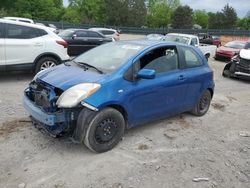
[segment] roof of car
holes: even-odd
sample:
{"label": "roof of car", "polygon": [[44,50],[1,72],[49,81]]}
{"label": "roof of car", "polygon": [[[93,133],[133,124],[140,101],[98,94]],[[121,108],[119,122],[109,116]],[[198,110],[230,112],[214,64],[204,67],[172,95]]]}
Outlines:
{"label": "roof of car", "polygon": [[183,44],[172,42],[163,41],[151,40],[141,40],[137,39],[139,40],[127,40],[119,41],[117,42],[129,44],[138,45],[146,47],[148,47],[156,45],[161,45],[165,44],[174,45],[181,45]]}
{"label": "roof of car", "polygon": [[0,18],[0,22],[3,23],[14,24],[24,26],[31,27],[39,29],[42,29],[48,31],[52,31],[49,29],[50,28],[45,26],[39,25],[38,25],[31,23],[16,21],[5,19]]}
{"label": "roof of car", "polygon": [[166,35],[174,35],[186,37],[193,37],[191,38],[196,37],[198,36],[189,34],[176,33],[169,33]]}
{"label": "roof of car", "polygon": [[109,28],[89,28],[89,30],[104,30],[117,31],[115,29]]}

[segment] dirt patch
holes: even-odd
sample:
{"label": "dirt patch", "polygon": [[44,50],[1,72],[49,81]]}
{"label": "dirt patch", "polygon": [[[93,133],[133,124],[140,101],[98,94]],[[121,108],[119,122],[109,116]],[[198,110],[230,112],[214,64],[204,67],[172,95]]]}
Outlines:
{"label": "dirt patch", "polygon": [[29,126],[31,124],[31,120],[28,118],[22,118],[20,119],[15,119],[11,121],[4,122],[0,128],[0,137],[7,138],[10,133],[16,132],[20,130],[21,128]]}
{"label": "dirt patch", "polygon": [[145,150],[149,149],[149,146],[145,144],[140,144],[138,147],[139,150]]}
{"label": "dirt patch", "polygon": [[237,99],[231,96],[227,96],[227,98],[228,98],[230,102],[237,101]]}
{"label": "dirt patch", "polygon": [[215,109],[222,111],[226,110],[225,109],[225,105],[221,104],[217,102],[215,102],[211,104],[214,108]]}
{"label": "dirt patch", "polygon": [[191,126],[189,122],[185,119],[185,116],[181,114],[179,117],[179,122],[180,126],[182,126],[184,128],[189,128]]}

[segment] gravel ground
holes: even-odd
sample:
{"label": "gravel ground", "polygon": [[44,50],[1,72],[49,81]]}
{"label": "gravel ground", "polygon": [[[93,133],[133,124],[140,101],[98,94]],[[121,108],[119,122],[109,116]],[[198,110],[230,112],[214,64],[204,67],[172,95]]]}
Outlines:
{"label": "gravel ground", "polygon": [[[225,63],[210,59],[209,62],[214,72],[216,87],[214,97],[209,111],[204,117],[195,117],[187,113],[132,129],[127,132],[123,141],[111,151],[101,154],[96,154],[90,151],[82,145],[73,143],[67,138],[54,139],[34,128],[22,106],[22,100],[23,91],[33,76],[32,74],[9,74],[0,76],[0,188],[20,187],[33,188],[80,188],[88,188],[92,187],[133,188],[141,187],[146,188],[159,187],[178,188],[182,187],[191,188],[211,188],[220,187],[250,188],[250,182],[250,86],[249,82],[232,79],[222,78],[221,73]],[[123,35],[123,38],[130,38],[136,36]]]}

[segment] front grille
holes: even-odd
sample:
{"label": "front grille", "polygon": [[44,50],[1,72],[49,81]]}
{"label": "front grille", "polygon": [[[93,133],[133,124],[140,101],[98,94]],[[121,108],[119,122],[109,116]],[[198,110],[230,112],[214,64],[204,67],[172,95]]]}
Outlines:
{"label": "front grille", "polygon": [[[38,83],[34,81],[32,82],[31,82],[29,86],[30,90],[29,97],[36,105],[44,109],[44,111],[49,112],[53,112],[57,111],[56,100],[58,99],[59,93],[61,94],[61,92],[56,92],[51,88],[47,85],[42,83]],[[60,89],[56,89],[57,91]]]}
{"label": "front grille", "polygon": [[240,58],[239,62],[236,66],[236,71],[237,71],[250,74],[250,60],[245,60],[247,59]]}
{"label": "front grille", "polygon": [[246,68],[250,68],[250,60],[245,60],[247,59],[240,58],[239,65],[242,67]]}

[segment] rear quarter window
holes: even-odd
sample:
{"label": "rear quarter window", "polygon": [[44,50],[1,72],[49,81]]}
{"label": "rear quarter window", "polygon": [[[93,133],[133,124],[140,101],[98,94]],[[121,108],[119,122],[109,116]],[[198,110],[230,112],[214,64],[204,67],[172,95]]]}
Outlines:
{"label": "rear quarter window", "polygon": [[102,30],[101,33],[105,35],[112,35],[116,32],[112,31],[106,30]]}
{"label": "rear quarter window", "polygon": [[203,65],[203,63],[201,59],[193,49],[185,47],[181,47],[183,52],[184,58],[186,65],[187,68],[198,67]]}

